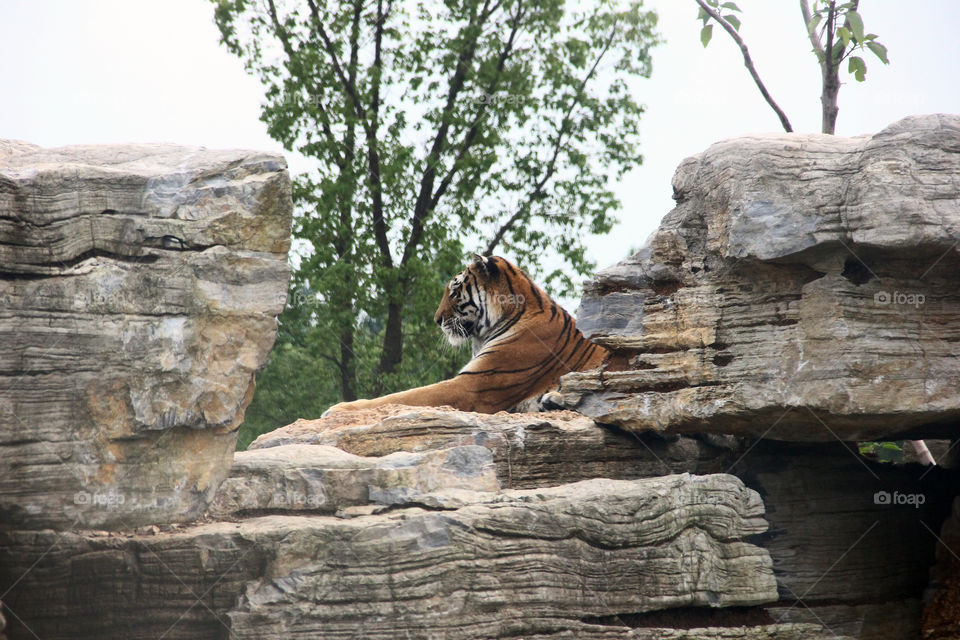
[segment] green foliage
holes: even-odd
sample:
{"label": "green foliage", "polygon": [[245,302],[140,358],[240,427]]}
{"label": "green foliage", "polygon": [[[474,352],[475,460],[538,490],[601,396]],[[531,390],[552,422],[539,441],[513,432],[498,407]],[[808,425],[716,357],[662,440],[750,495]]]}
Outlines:
{"label": "green foliage", "polygon": [[637,1],[602,0],[587,6],[555,0],[451,0],[446,2],[375,0],[320,4],[315,0],[213,0],[222,42],[266,88],[261,117],[272,137],[316,162],[311,171],[295,178],[294,272],[278,338],[248,414],[244,438],[301,417],[315,417],[336,400],[375,396],[452,376],[470,355],[445,348],[432,319],[445,282],[461,268],[468,251],[505,254],[520,263],[557,295],[572,295],[575,281],[594,267],[586,258],[583,237],[610,231],[618,204],[609,184],[638,163],[639,120],[644,108],[633,99],[628,81],[650,75],[649,48],[656,43],[656,16]]}
{"label": "green foliage", "polygon": [[904,463],[904,441],[886,441],[884,442],[862,442],[858,444],[859,453],[868,458],[883,462]]}
{"label": "green foliage", "polygon": [[[735,30],[739,31],[741,24],[740,18],[733,14],[742,12],[734,2],[723,2],[722,4],[717,0],[704,0],[705,4],[709,7],[722,19],[732,26]],[[708,11],[701,6],[698,11],[698,18],[702,23],[700,38],[703,46],[707,47],[712,38],[713,25],[710,22],[712,17]]]}
{"label": "green foliage", "polygon": [[[839,3],[835,0],[813,0],[812,8],[809,0],[799,0],[807,34],[822,71],[821,107],[822,111],[822,132],[834,134],[838,112],[839,70],[843,60],[848,60],[847,70],[859,83],[866,79],[867,65],[862,56],[852,54],[869,49],[884,65],[889,63],[886,47],[877,41],[877,35],[865,32],[863,20],[858,11],[860,0]],[[702,24],[700,35],[702,45],[706,47],[712,39],[713,22],[720,24],[740,48],[744,58],[744,63],[764,98],[778,116],[786,132],[794,131],[787,116],[770,94],[760,77],[739,32],[742,22],[736,14],[741,12],[735,3],[716,0],[694,0],[698,6],[698,19]]]}
{"label": "green foliage", "polygon": [[[838,3],[834,0],[814,0],[807,25],[808,34],[815,46],[813,50],[821,64],[829,62],[832,69],[838,69],[843,61],[848,59],[847,71],[859,82],[865,81],[867,69],[866,63],[863,57],[852,55],[856,52],[868,49],[884,64],[889,64],[886,47],[877,41],[877,35],[865,32],[863,20],[858,10],[860,0],[842,3]],[[831,54],[828,62],[827,55],[828,50]]]}

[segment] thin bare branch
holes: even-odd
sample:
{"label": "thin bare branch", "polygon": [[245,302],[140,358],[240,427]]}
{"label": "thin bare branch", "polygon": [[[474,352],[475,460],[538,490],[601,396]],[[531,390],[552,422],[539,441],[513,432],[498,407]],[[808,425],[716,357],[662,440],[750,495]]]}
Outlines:
{"label": "thin bare branch", "polygon": [[429,205],[432,199],[438,158],[446,142],[457,98],[464,86],[469,68],[472,65],[483,23],[490,17],[490,1],[486,0],[479,16],[473,15],[467,25],[460,32],[472,35],[472,39],[463,44],[455,69],[450,81],[445,105],[440,115],[440,124],[425,162],[424,174],[421,179],[419,191],[410,221],[410,233],[405,244],[401,260],[402,265],[406,265],[418,248],[424,229],[425,218],[430,210]]}
{"label": "thin bare branch", "polygon": [[702,10],[724,28],[741,50],[745,65],[759,90],[770,107],[774,110],[786,132],[793,132],[792,127],[786,115],[772,97],[762,81],[754,65],[746,44],[733,26],[703,0],[695,0]]}
{"label": "thin bare branch", "polygon": [[569,133],[568,128],[570,117],[583,96],[586,85],[595,73],[599,65],[611,46],[617,29],[616,22],[612,27],[608,38],[602,50],[588,72],[580,82],[573,100],[561,119],[558,127],[551,158],[542,177],[536,184],[525,202],[497,231],[486,247],[485,255],[492,255],[506,233],[510,231],[524,215],[532,204],[542,196],[543,189],[556,170],[556,163],[562,148],[564,136]]}
{"label": "thin bare branch", "polygon": [[823,46],[815,30],[811,25],[812,18],[813,16],[809,6],[808,0],[799,0],[802,14],[804,20],[805,28],[814,50],[815,51],[822,55],[824,52]]}
{"label": "thin bare branch", "polygon": [[489,114],[489,97],[493,95],[500,80],[507,60],[513,51],[515,41],[523,14],[522,3],[518,3],[517,12],[513,17],[511,31],[505,44],[498,57],[496,73],[484,90],[484,95],[488,98],[469,127],[460,145],[449,170],[432,196],[429,205],[430,210],[435,208],[446,191],[460,168],[459,162],[464,158],[471,147],[480,129],[480,124]]}
{"label": "thin bare branch", "polygon": [[[320,117],[321,128],[333,152],[335,161],[340,168],[344,168],[346,157],[338,152],[338,142],[333,133],[328,114],[321,101],[318,93],[314,98],[314,103],[318,110]],[[274,28],[291,65],[293,65],[296,55],[290,41],[289,35],[280,23],[274,0],[268,0],[268,11]]]}
{"label": "thin bare branch", "polygon": [[335,48],[323,25],[316,2],[312,0],[307,0],[313,19],[315,29],[320,36],[331,63],[344,91],[350,99],[357,117],[368,134],[370,126],[361,104],[355,84],[351,82],[344,72]]}
{"label": "thin bare branch", "polygon": [[387,234],[387,227],[384,215],[378,134],[379,122],[380,93],[382,70],[382,48],[383,24],[392,7],[392,1],[388,5],[387,12],[383,11],[383,0],[377,0],[377,19],[375,29],[375,53],[372,69],[371,88],[370,125],[366,127],[369,171],[368,176],[371,188],[372,204],[372,212],[376,242],[381,255],[381,263],[388,268],[393,268],[393,261]]}

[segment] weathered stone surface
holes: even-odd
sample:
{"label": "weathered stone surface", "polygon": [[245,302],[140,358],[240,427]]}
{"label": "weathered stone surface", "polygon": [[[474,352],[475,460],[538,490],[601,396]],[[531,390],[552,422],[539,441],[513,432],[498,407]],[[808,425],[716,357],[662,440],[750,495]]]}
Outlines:
{"label": "weathered stone surface", "polygon": [[289,178],[282,157],[246,151],[215,151],[166,145],[85,146],[44,149],[23,143],[4,142],[0,152],[0,521],[28,527],[60,526],[125,527],[190,518],[202,512],[229,466],[237,426],[252,395],[254,373],[264,365],[285,300],[291,207]]}
{"label": "weathered stone surface", "polygon": [[[674,437],[672,443],[654,434],[628,434],[593,424],[588,418],[565,412],[483,415],[436,409],[395,407],[298,422],[260,437],[249,454],[281,449],[293,442],[312,443],[321,451],[333,445],[370,456],[398,450],[432,451],[459,445],[483,445],[490,448],[501,482],[523,487],[554,482],[559,478],[577,479],[577,473],[659,474],[673,463],[735,474],[764,498],[772,528],[754,541],[771,551],[781,602],[770,608],[771,622],[825,624],[831,633],[871,640],[895,640],[917,636],[920,627],[919,604],[933,559],[936,540],[931,534],[945,517],[958,484],[956,474],[945,469],[871,462],[856,454],[856,448],[838,442],[801,444],[714,438],[712,445],[698,438]],[[884,504],[884,491],[891,504]]]}
{"label": "weathered stone surface", "polygon": [[960,116],[935,115],[906,118],[875,135],[855,138],[792,134],[746,137],[717,143],[700,155],[684,161],[673,180],[677,203],[644,249],[620,264],[600,272],[587,284],[577,324],[587,336],[616,352],[615,371],[568,374],[561,385],[560,404],[625,429],[681,433],[717,432],[796,441],[868,440],[912,436],[956,435],[960,398],[956,392],[960,367],[960,305],[957,242],[960,238]]}
{"label": "weathered stone surface", "polygon": [[724,460],[736,445],[734,439],[675,437],[633,434],[597,425],[593,420],[569,411],[518,414],[500,413],[489,415],[440,408],[436,409],[391,405],[376,409],[338,414],[315,420],[301,420],[261,436],[251,444],[250,451],[294,443],[332,446],[356,455],[381,456],[397,451],[417,452],[466,445],[478,445],[490,449],[501,485],[507,488],[527,488],[553,486],[591,478],[632,479],[685,472],[703,474],[720,472],[725,468]]}
{"label": "weathered stone surface", "polygon": [[494,492],[500,489],[490,451],[480,446],[462,446],[421,453],[399,452],[376,458],[352,455],[334,447],[291,444],[258,450],[237,453],[228,478],[220,485],[211,507],[211,513],[216,516],[272,510],[332,513],[349,506],[373,504],[381,505],[437,503],[426,494],[452,490]]}
{"label": "weathered stone surface", "polygon": [[954,500],[951,515],[944,523],[938,534],[936,553],[936,565],[932,568],[930,584],[925,599],[922,620],[922,637],[926,640],[946,640],[960,637],[960,496]]}
{"label": "weathered stone surface", "polygon": [[781,603],[768,609],[776,622],[822,623],[835,633],[870,640],[898,640],[920,637],[920,604],[937,543],[933,534],[946,515],[953,495],[959,490],[955,472],[916,465],[896,466],[865,461],[843,444],[793,444],[762,440],[748,449],[730,470],[763,497],[770,526],[768,532],[753,540],[771,552]]}
{"label": "weathered stone surface", "polygon": [[[654,628],[634,629],[627,632],[614,628],[604,632],[585,631],[576,636],[580,640],[764,640],[851,640],[850,636],[839,636],[817,624],[773,624],[769,625],[729,627],[696,627],[688,629],[664,628]],[[557,636],[526,636],[531,640],[535,638]]]}
{"label": "weathered stone surface", "polygon": [[16,583],[6,599],[26,625],[43,638],[98,637],[146,638],[174,632],[178,638],[228,637],[243,638],[353,638],[444,637],[454,640],[542,633],[557,634],[598,627],[583,620],[676,607],[724,607],[757,605],[777,598],[769,554],[743,540],[766,530],[760,498],[731,475],[691,476],[685,474],[636,481],[592,480],[554,488],[490,493],[480,502],[453,510],[402,509],[345,519],[316,515],[270,515],[235,523],[219,522],[192,526],[157,535],[35,532],[0,532],[0,583]]}

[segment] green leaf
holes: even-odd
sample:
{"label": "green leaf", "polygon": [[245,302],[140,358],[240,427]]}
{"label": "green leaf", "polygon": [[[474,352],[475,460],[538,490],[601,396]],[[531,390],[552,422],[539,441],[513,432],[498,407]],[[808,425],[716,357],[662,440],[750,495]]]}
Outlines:
{"label": "green leaf", "polygon": [[733,2],[724,2],[720,7],[725,8],[734,11],[741,12],[741,11],[737,5]]}
{"label": "green leaf", "polygon": [[862,42],[864,39],[864,27],[862,19],[856,11],[851,10],[846,13],[847,22],[853,35],[857,42]]}
{"label": "green leaf", "polygon": [[735,16],[729,15],[727,16],[723,16],[726,21],[731,24],[735,30],[739,31],[741,24],[740,19]]}
{"label": "green leaf", "polygon": [[698,7],[698,15],[697,19],[702,21],[705,26],[710,19],[710,16],[702,7]]}
{"label": "green leaf", "polygon": [[712,37],[713,25],[707,25],[702,28],[700,36],[701,42],[704,48],[708,45]]}
{"label": "green leaf", "polygon": [[877,42],[873,41],[870,41],[865,44],[884,64],[890,64],[887,56],[887,50],[885,46]]}
{"label": "green leaf", "polygon": [[838,65],[842,59],[845,47],[842,41],[836,41],[833,46],[831,53],[831,58],[833,63]]}
{"label": "green leaf", "polygon": [[840,37],[843,43],[844,50],[849,45],[851,38],[851,32],[844,27],[840,27],[837,31],[837,33]]}
{"label": "green leaf", "polygon": [[848,68],[848,72],[854,75],[855,79],[859,82],[865,81],[866,67],[864,60],[858,56],[851,56],[849,59]]}
{"label": "green leaf", "polygon": [[809,21],[807,26],[809,32],[815,32],[822,20],[822,15],[816,13]]}

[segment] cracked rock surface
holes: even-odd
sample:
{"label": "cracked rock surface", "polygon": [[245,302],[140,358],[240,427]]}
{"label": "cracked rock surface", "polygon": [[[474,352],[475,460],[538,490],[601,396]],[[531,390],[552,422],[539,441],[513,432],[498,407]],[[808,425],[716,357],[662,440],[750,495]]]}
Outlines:
{"label": "cracked rock surface", "polygon": [[[400,637],[491,638],[525,634],[544,638],[605,631],[601,619],[625,612],[638,613],[676,607],[739,607],[771,602],[778,596],[769,553],[744,540],[767,529],[759,496],[730,475],[691,476],[684,474],[632,481],[597,479],[550,488],[488,492],[473,503],[451,508],[404,507],[340,518],[321,515],[273,515],[184,527],[158,534],[0,532],[4,578],[37,563],[17,590],[15,603],[41,637],[154,637],[174,628],[176,638],[228,637],[237,638],[392,638]],[[26,611],[25,602],[40,603],[40,589],[47,604],[39,611]],[[83,603],[70,593],[80,584],[86,585]]]}
{"label": "cracked rock surface", "polygon": [[121,528],[193,518],[202,512],[230,464],[237,427],[252,396],[255,373],[265,364],[286,295],[291,206],[289,177],[282,157],[247,151],[220,151],[156,144],[43,148],[15,141],[0,142],[0,522],[32,527],[69,526]]}
{"label": "cracked rock surface", "polygon": [[559,402],[605,423],[637,431],[723,433],[795,441],[871,440],[884,438],[955,436],[960,410],[960,349],[960,252],[960,115],[930,115],[905,118],[874,135],[849,138],[824,135],[779,134],[750,136],[719,142],[681,164],[673,178],[676,204],[642,250],[615,266],[600,271],[586,285],[577,325],[586,336],[614,351],[616,364],[608,372],[571,373],[563,379]]}

